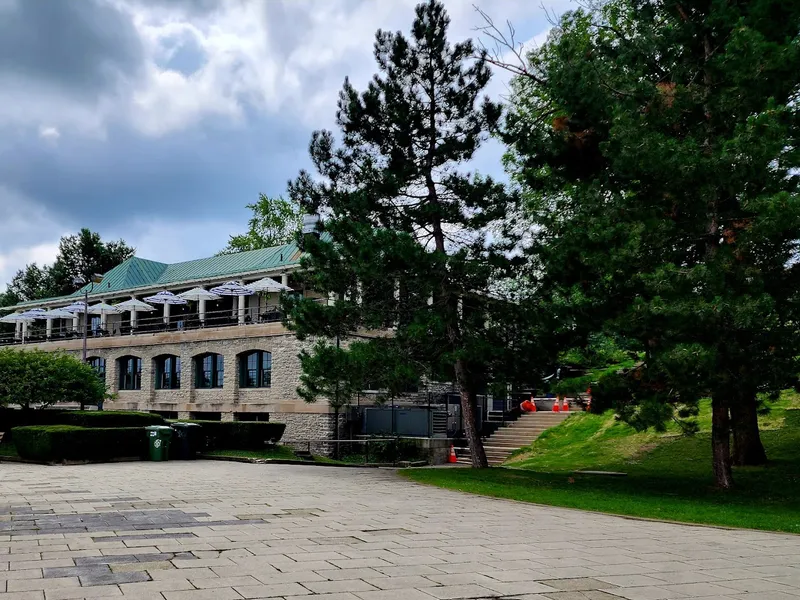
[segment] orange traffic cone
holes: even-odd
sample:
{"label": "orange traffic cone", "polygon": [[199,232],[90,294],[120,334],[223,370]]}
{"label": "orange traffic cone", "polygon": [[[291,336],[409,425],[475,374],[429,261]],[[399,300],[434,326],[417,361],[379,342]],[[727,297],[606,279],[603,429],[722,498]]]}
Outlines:
{"label": "orange traffic cone", "polygon": [[559,397],[556,397],[556,399],[553,404],[552,411],[555,412],[560,412],[560,401]]}
{"label": "orange traffic cone", "polygon": [[563,399],[561,410],[562,408],[562,412],[568,412],[569,410],[569,404],[566,398]]}
{"label": "orange traffic cone", "polygon": [[448,460],[449,463],[457,463],[457,456],[454,447],[455,446],[451,444],[450,453]]}

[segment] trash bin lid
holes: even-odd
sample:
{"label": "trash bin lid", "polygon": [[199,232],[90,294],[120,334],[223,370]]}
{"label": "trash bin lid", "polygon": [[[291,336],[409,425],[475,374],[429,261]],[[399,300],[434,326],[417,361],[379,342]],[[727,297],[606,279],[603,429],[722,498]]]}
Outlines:
{"label": "trash bin lid", "polygon": [[145,429],[149,431],[160,430],[166,430],[171,429],[171,427],[162,425],[152,425],[150,426],[146,426]]}

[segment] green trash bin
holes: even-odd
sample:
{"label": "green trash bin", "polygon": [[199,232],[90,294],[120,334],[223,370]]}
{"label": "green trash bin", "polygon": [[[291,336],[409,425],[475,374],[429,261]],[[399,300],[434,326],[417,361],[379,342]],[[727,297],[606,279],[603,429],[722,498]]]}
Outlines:
{"label": "green trash bin", "polygon": [[148,440],[149,457],[151,461],[166,461],[169,457],[169,447],[173,432],[169,426],[156,425],[145,427]]}
{"label": "green trash bin", "polygon": [[200,450],[201,430],[201,425],[194,423],[186,423],[178,422],[171,425],[174,432],[174,436],[171,448],[171,459],[184,460],[196,459],[196,453]]}

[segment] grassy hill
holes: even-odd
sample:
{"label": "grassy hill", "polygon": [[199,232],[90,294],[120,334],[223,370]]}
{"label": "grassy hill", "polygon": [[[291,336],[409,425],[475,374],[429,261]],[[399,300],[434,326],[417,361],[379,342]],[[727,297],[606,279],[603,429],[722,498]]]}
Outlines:
{"label": "grassy hill", "polygon": [[[736,490],[724,492],[714,488],[710,457],[710,406],[703,405],[698,421],[700,432],[691,436],[683,436],[675,423],[665,433],[639,432],[616,420],[611,412],[601,415],[579,413],[542,435],[534,444],[511,457],[504,467],[487,470],[457,469],[426,469],[405,471],[404,475],[416,481],[469,492],[538,503],[578,508],[633,516],[800,533],[800,395],[786,391],[768,414],[761,417],[762,437],[771,463],[764,467],[735,469]],[[576,470],[620,471],[628,475],[615,478],[575,474]]]}

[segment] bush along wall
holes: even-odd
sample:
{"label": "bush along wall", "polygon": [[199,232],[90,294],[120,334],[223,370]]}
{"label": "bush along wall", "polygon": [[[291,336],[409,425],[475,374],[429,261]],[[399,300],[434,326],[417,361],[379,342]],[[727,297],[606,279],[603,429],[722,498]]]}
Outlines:
{"label": "bush along wall", "polygon": [[218,449],[259,450],[264,449],[267,445],[276,443],[281,439],[286,427],[284,423],[268,422],[249,422],[239,421],[229,422],[192,420],[183,422],[195,423],[203,426],[200,434],[204,440],[200,448],[204,450]]}
{"label": "bush along wall", "polygon": [[140,427],[119,427],[111,428],[81,427],[69,425],[38,425],[13,428],[12,432],[13,440],[18,453],[22,458],[39,461],[52,462],[67,460],[91,460],[102,461],[116,458],[145,457],[147,453],[147,440],[144,429]]}
{"label": "bush along wall", "polygon": [[[142,427],[150,425],[162,425],[167,423],[160,415],[142,412],[122,411],[93,411],[0,409],[0,431],[8,433],[17,427],[53,425],[70,425],[84,427]],[[12,432],[8,439],[14,438]]]}

